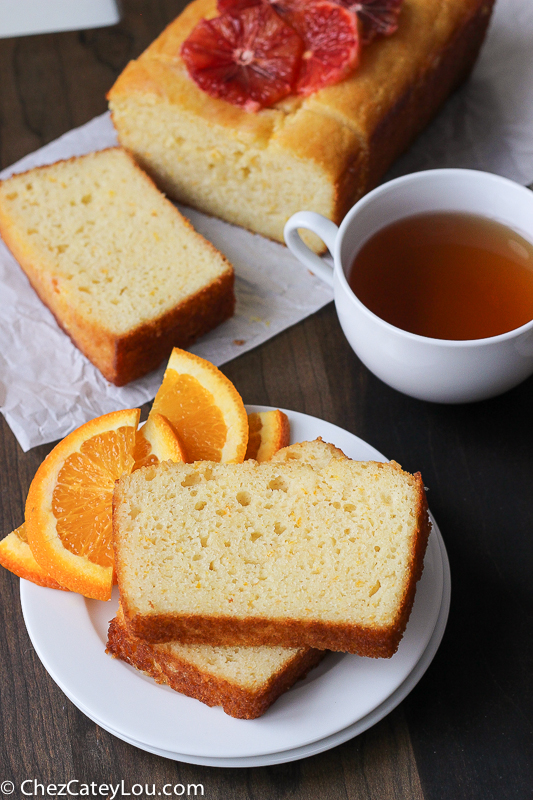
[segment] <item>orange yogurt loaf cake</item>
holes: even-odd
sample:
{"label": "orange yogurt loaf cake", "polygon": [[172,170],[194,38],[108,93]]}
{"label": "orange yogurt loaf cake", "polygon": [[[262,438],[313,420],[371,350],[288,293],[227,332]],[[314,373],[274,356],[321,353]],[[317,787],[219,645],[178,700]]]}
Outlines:
{"label": "orange yogurt loaf cake", "polygon": [[235,307],[233,266],[208,242],[196,232],[122,148],[112,148],[12,176],[0,184],[0,234],[27,275],[33,287],[71,339],[108,380],[120,386],[156,368],[175,346],[185,346],[231,316]]}
{"label": "orange yogurt loaf cake", "polygon": [[341,455],[318,453],[313,465],[297,458],[259,463],[252,461],[227,466],[203,461],[187,465],[167,463],[139,471],[118,481],[114,495],[113,526],[115,560],[124,614],[132,633],[151,642],[176,641],[217,645],[276,645],[348,651],[362,655],[389,657],[395,652],[408,620],[430,530],[425,494],[420,475],[408,475],[396,463],[354,462]]}
{"label": "orange yogurt loaf cake", "polygon": [[289,96],[273,106],[252,113],[203,92],[190,77],[179,50],[197,23],[217,16],[216,0],[194,0],[140,57],[129,63],[108,94],[113,121],[120,141],[171,197],[271,238],[283,241],[283,228],[290,215],[303,209],[316,211],[338,223],[354,202],[377,183],[386,170],[434,115],[451,91],[466,78],[475,60],[488,24],[494,0],[404,0],[396,32],[388,38],[378,37],[362,49],[358,66],[349,76],[306,97]]}

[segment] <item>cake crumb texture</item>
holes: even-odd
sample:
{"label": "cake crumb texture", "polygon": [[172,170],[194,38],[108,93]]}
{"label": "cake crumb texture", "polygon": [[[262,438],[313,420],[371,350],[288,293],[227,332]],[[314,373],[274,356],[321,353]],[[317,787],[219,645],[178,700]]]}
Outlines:
{"label": "cake crumb texture", "polygon": [[225,465],[203,462],[186,465],[165,463],[156,468],[146,468],[120,480],[115,491],[113,523],[116,564],[124,611],[133,632],[150,641],[178,641],[210,644],[307,646],[389,657],[396,649],[408,619],[430,529],[424,490],[420,476],[411,476],[394,463],[358,462],[332,454],[314,466],[294,458],[287,461]]}

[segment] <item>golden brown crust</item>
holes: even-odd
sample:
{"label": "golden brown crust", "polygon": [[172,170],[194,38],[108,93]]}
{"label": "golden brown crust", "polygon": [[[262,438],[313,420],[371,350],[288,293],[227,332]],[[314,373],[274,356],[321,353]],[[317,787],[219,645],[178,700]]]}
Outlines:
{"label": "golden brown crust", "polygon": [[235,306],[234,283],[234,274],[232,270],[213,280],[210,284],[154,322],[144,325],[117,341],[113,375],[107,379],[120,386],[138,378],[159,366],[162,361],[168,357],[174,347],[186,348],[197,339],[229,318],[233,315]]}
{"label": "golden brown crust", "polygon": [[367,191],[377,185],[386,171],[400,154],[405,151],[416,137],[426,126],[436,114],[446,99],[468,76],[473,67],[486,32],[494,0],[482,0],[472,16],[456,30],[441,52],[428,67],[425,74],[397,100],[386,116],[381,119],[374,129],[369,144],[369,158],[366,185]]}
{"label": "golden brown crust", "polygon": [[190,644],[229,645],[247,646],[260,645],[291,647],[312,647],[322,650],[326,649],[377,658],[389,658],[396,652],[409,617],[410,609],[405,605],[394,627],[383,629],[344,624],[327,623],[316,621],[281,619],[270,620],[250,617],[243,619],[197,615],[185,615],[178,617],[170,615],[152,615],[148,617],[136,615],[129,618],[127,604],[123,604],[128,623],[135,635],[148,642],[155,643],[173,641]]}
{"label": "golden brown crust", "polygon": [[110,622],[107,646],[107,652],[119,658],[153,678],[159,683],[166,684],[176,691],[199,700],[209,706],[221,706],[226,713],[239,719],[253,719],[262,715],[273,702],[299,679],[304,677],[325,656],[324,652],[311,649],[300,651],[274,675],[257,691],[247,689],[201,670],[195,665],[168,652],[162,652],[133,635],[118,617]]}
{"label": "golden brown crust", "polygon": [[[135,635],[151,643],[174,641],[195,644],[226,645],[265,645],[291,647],[308,647],[353,653],[361,656],[389,658],[395,653],[405,630],[413,605],[417,583],[422,574],[424,557],[431,528],[426,497],[420,472],[414,476],[417,486],[416,527],[413,536],[408,569],[409,577],[394,621],[388,627],[366,626],[354,624],[337,624],[328,622],[275,618],[268,619],[255,617],[237,618],[226,616],[154,614],[149,616],[138,614],[128,607],[126,598],[122,598],[122,605],[127,624]],[[120,582],[120,559],[117,557],[117,568]],[[113,502],[118,502],[117,492]]]}
{"label": "golden brown crust", "polygon": [[[111,107],[132,96],[156,109],[158,103],[166,103],[187,116],[204,120],[207,126],[220,126],[227,135],[247,146],[282,152],[303,163],[311,163],[322,172],[324,183],[332,186],[333,194],[328,215],[338,224],[355,201],[375,185],[395,159],[400,155],[435,114],[450,92],[466,78],[474,62],[484,37],[494,0],[405,0],[398,30],[393,36],[377,38],[363,50],[359,67],[350,77],[307,98],[289,97],[274,107],[251,114],[224,101],[212,98],[200,90],[188,75],[179,53],[182,42],[199,20],[216,14],[215,0],[195,0],[135,62],[131,62],[108,94]],[[180,198],[180,191],[167,176],[159,175],[146,153],[138,151],[134,155],[172,195]],[[118,114],[115,121],[121,138],[123,124]],[[324,207],[315,209],[326,213]]]}
{"label": "golden brown crust", "polygon": [[[122,386],[156,369],[175,347],[187,347],[198,338],[231,317],[235,306],[233,267],[205,238],[196,233],[227,267],[226,271],[201,289],[156,319],[143,324],[123,335],[117,335],[93,322],[78,310],[60,290],[60,278],[46,265],[40,263],[27,238],[20,234],[0,204],[0,235],[26,274],[31,285],[41,300],[50,310],[58,324],[83,354],[97,367],[107,380],[118,386]],[[158,191],[152,179],[141,171],[132,157],[128,154],[131,163],[151,188]],[[31,174],[50,168],[45,165],[20,174]],[[63,161],[75,163],[77,156]],[[169,200],[161,198],[176,212]],[[192,225],[185,219],[186,225],[193,231]]]}

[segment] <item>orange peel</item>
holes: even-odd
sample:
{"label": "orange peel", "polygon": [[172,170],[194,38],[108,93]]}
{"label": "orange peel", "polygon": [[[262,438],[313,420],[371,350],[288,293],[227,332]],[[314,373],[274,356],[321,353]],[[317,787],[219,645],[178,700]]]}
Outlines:
{"label": "orange peel", "polygon": [[144,466],[154,465],[163,461],[186,462],[187,458],[184,446],[175,430],[165,417],[158,413],[151,413],[146,423],[137,430],[135,448],[133,454],[135,462],[134,470]]}
{"label": "orange peel", "polygon": [[275,453],[290,444],[290,424],[287,415],[278,409],[264,412],[253,412],[248,415],[249,429],[249,438],[245,459],[254,459],[259,462],[270,460]]}
{"label": "orange peel", "polygon": [[170,357],[161,386],[156,395],[150,416],[159,412],[169,421],[182,442],[189,462],[203,460],[227,463],[241,463],[245,457],[248,439],[248,419],[242,399],[229,379],[211,363],[191,353],[175,348]]}
{"label": "orange peel", "polygon": [[114,481],[132,471],[134,465],[133,452],[140,413],[139,408],[114,412],[89,421],[63,439],[51,452],[38,469],[29,490],[25,514],[28,542],[35,559],[46,572],[57,580],[62,586],[91,598],[106,600],[110,598],[113,580],[112,528],[111,516]]}
{"label": "orange peel", "polygon": [[25,525],[24,523],[0,541],[0,564],[20,578],[30,581],[40,586],[56,589],[66,590],[42,568],[35,559],[28,544]]}

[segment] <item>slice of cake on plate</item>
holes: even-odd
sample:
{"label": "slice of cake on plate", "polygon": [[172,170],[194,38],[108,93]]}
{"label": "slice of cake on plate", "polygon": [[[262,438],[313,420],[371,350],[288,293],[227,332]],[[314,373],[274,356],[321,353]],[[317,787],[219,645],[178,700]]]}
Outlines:
{"label": "slice of cake on plate", "polygon": [[411,612],[430,529],[425,494],[420,474],[412,476],[393,463],[357,462],[341,457],[322,458],[319,452],[314,466],[297,458],[270,462],[166,464],[140,470],[116,483],[113,511],[113,533],[115,560],[124,615],[132,633],[152,643],[171,641],[218,645],[275,645],[338,650],[376,657],[389,657],[396,651]]}

